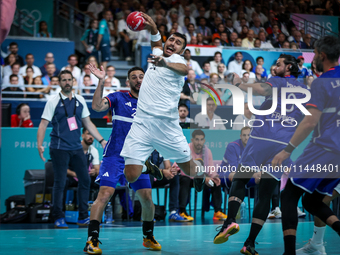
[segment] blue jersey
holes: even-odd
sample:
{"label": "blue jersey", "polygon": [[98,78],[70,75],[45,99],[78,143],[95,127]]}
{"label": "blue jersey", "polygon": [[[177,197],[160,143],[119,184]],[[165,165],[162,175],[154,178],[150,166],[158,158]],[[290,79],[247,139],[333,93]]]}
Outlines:
{"label": "blue jersey", "polygon": [[335,67],[330,69],[318,78],[314,80],[311,86],[311,97],[310,101],[306,105],[306,107],[314,107],[323,112],[317,125],[314,130],[312,142],[336,153],[340,153],[340,115],[339,117],[340,109],[340,66]]}
{"label": "blue jersey", "polygon": [[98,34],[102,35],[103,36],[101,42],[101,46],[106,45],[110,45],[110,31],[108,27],[107,21],[104,19],[102,19],[99,24],[99,29]]}
{"label": "blue jersey", "polygon": [[243,143],[242,143],[241,139],[239,139],[237,140],[232,142],[228,144],[226,150],[221,164],[221,168],[230,166],[236,170],[240,161],[242,153],[243,153],[244,149]]}
{"label": "blue jersey", "polygon": [[110,108],[112,112],[112,132],[109,138],[106,146],[103,153],[103,157],[116,157],[124,160],[120,155],[122,149],[124,144],[125,139],[131,127],[134,118],[136,114],[137,104],[137,98],[133,97],[129,92],[116,92],[109,94],[106,98],[110,104]]}
{"label": "blue jersey", "polygon": [[[285,116],[281,115],[281,88],[291,88],[298,87],[306,89],[308,88],[305,85],[297,81],[297,79],[293,76],[279,77],[271,77],[266,83],[273,87],[273,88],[277,88],[277,96],[278,100],[276,109],[272,114],[266,115],[256,115],[256,119],[259,121],[254,121],[251,136],[265,138],[281,142],[288,143],[295,131],[296,130],[295,125],[300,122],[303,117],[303,115],[299,108],[294,105],[287,105],[287,110]],[[267,96],[261,106],[259,110],[269,110],[272,106],[272,96]],[[301,93],[292,93],[287,95],[287,98],[295,98],[297,99],[306,97]],[[284,119],[283,125],[281,123]]]}
{"label": "blue jersey", "polygon": [[299,66],[300,73],[298,77],[298,79],[305,78],[308,76],[309,72],[307,68],[303,66],[300,70],[300,68]]}

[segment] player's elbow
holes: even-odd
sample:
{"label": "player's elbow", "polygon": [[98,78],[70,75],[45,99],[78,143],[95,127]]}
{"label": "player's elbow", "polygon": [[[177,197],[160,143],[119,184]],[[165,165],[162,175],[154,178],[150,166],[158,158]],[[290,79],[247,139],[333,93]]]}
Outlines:
{"label": "player's elbow", "polygon": [[97,105],[96,103],[92,102],[92,109],[97,112],[101,112],[102,110],[101,106]]}

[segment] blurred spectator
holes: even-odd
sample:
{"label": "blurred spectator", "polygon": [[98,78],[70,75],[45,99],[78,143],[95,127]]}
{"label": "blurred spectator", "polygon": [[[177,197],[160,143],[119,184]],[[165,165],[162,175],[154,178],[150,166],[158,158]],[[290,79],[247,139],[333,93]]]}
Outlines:
{"label": "blurred spectator", "polygon": [[34,71],[34,79],[36,76],[40,76],[42,75],[39,67],[35,66],[34,65],[34,58],[33,54],[29,53],[27,54],[26,55],[26,59],[25,57],[26,64],[20,68],[19,75],[26,76],[26,68],[28,67],[32,67]]}
{"label": "blurred spectator", "polygon": [[266,49],[273,48],[273,46],[270,41],[267,41],[266,39],[266,35],[264,31],[260,31],[258,35],[258,39],[260,40],[261,44],[260,48],[264,48]]}
{"label": "blurred spectator", "polygon": [[203,78],[209,79],[210,77],[210,63],[207,61],[203,63],[203,72],[200,76],[200,79],[205,79]]}
{"label": "blurred spectator", "polygon": [[[41,75],[44,76],[47,74],[46,68],[48,64],[53,63],[54,63],[54,56],[52,52],[48,52],[47,54],[46,52],[45,59],[45,63],[44,65],[40,67]],[[54,75],[58,75],[60,71],[56,68],[55,73],[54,71]]]}
{"label": "blurred spectator", "polygon": [[286,38],[285,34],[281,33],[278,35],[278,42],[273,45],[275,49],[276,48],[283,48],[283,44],[286,40]]}
{"label": "blurred spectator", "polygon": [[25,86],[26,85],[30,85],[33,84],[33,79],[34,81],[33,74],[34,76],[34,71],[32,67],[27,67],[26,70],[26,75],[27,76],[23,77]]}
{"label": "blurred spectator", "polygon": [[56,69],[55,64],[51,63],[49,65],[48,63],[46,70],[47,70],[47,74],[46,75],[42,77],[42,83],[45,85],[50,85],[51,79],[54,76],[55,72]]}
{"label": "blurred spectator", "polygon": [[190,21],[189,23],[191,23],[195,26],[196,26],[196,22],[195,18],[191,15],[191,11],[189,6],[185,6],[187,7],[184,7],[184,14],[179,16],[179,21],[178,21],[180,26],[182,27],[185,26],[184,22],[184,18],[187,17],[189,17]]}
{"label": "blurred spectator", "polygon": [[236,30],[237,33],[240,34],[242,33],[242,29],[243,29],[245,25],[248,29],[249,25],[249,24],[245,18],[240,19],[238,22],[238,20],[234,22],[233,26]]}
{"label": "blurred spectator", "polygon": [[307,77],[308,73],[308,69],[303,65],[305,60],[303,56],[299,56],[297,59],[297,61],[300,73],[298,77],[298,80],[303,83],[304,83],[304,79]]}
{"label": "blurred spectator", "polygon": [[[95,91],[96,84],[92,84],[92,81],[90,75],[85,75],[83,79],[83,86],[81,91],[81,95],[85,98],[83,99],[91,99],[93,98],[93,94]],[[89,88],[92,87],[92,89]]]}
{"label": "blurred spectator", "polygon": [[246,38],[249,31],[249,30],[248,26],[244,25],[243,27],[242,25],[242,29],[240,35],[239,33],[239,38],[244,39]]}
{"label": "blurred spectator", "polygon": [[45,88],[35,88],[35,85],[43,85],[42,81],[41,76],[38,76],[34,78],[32,86],[28,87],[26,87],[26,91],[29,92],[35,92],[40,94],[29,94],[25,97],[30,98],[44,98],[44,94],[48,94],[50,91],[50,86],[46,86]]}
{"label": "blurred spectator", "polygon": [[258,48],[258,50],[261,46],[261,40],[257,38],[256,38],[254,42],[254,48]]}
{"label": "blurred spectator", "polygon": [[187,105],[185,104],[179,104],[178,108],[179,114],[179,122],[182,123],[192,123],[194,122],[193,119],[192,119],[188,117],[189,113],[189,110]]}
{"label": "blurred spectator", "polygon": [[304,43],[306,44],[306,48],[308,49],[312,49],[314,48],[312,42],[311,43],[312,38],[311,34],[306,34],[304,37]]}
{"label": "blurred spectator", "polygon": [[282,48],[287,49],[291,48],[290,47],[290,43],[288,41],[284,41],[283,44]]}
{"label": "blurred spectator", "polygon": [[232,17],[231,17],[234,22],[238,20],[239,22],[242,18],[246,18],[244,19],[248,20],[248,16],[244,13],[244,7],[241,3],[240,5],[237,5],[237,11],[235,12],[233,12]]}
{"label": "blurred spectator", "polygon": [[197,33],[197,45],[207,45],[203,39],[204,38],[202,34],[201,33]]}
{"label": "blurred spectator", "polygon": [[194,70],[189,70],[188,73],[187,78],[183,86],[183,88],[180,97],[180,102],[186,104],[189,108],[190,103],[195,104],[196,104],[196,102],[193,96],[194,94],[199,92],[200,84],[196,82],[195,78],[196,76]]}
{"label": "blurred spectator", "polygon": [[[230,34],[230,42],[231,46],[236,46],[236,41],[238,37],[238,34],[235,32],[234,32]],[[241,42],[242,44],[242,41]]]}
{"label": "blurred spectator", "polygon": [[231,25],[232,23],[231,16],[230,15],[228,9],[226,9],[222,11],[222,21],[226,26],[227,20],[228,19],[230,19],[231,21]]}
{"label": "blurred spectator", "polygon": [[104,12],[108,10],[110,10],[112,13],[112,10],[110,6],[111,5],[110,0],[102,0],[102,3],[104,7],[102,11],[98,14],[98,16],[97,20],[101,20],[103,17]]}
{"label": "blurred spectator", "polygon": [[[264,58],[260,56],[261,57],[257,57],[256,59],[256,63],[257,65],[261,65],[263,70],[262,75],[261,73],[262,77],[266,77],[267,79],[267,70],[263,67],[264,65]],[[255,73],[255,69],[254,66],[252,71]]]}
{"label": "blurred spectator", "polygon": [[228,40],[228,37],[226,32],[222,32],[220,38],[221,47],[222,46],[231,46],[231,45]]}
{"label": "blurred spectator", "polygon": [[248,72],[249,76],[249,78],[253,80],[254,78],[255,80],[255,73],[251,70],[253,70],[253,65],[251,61],[250,60],[246,60],[243,62],[241,74],[243,76],[244,73],[247,72]]}
{"label": "blurred spectator", "polygon": [[219,80],[219,81],[224,79],[225,71],[226,73],[226,68],[224,64],[222,63],[221,62],[218,66],[217,70],[219,71],[217,73],[220,79]]}
{"label": "blurred spectator", "polygon": [[262,7],[260,3],[256,3],[255,7],[255,11],[260,19],[262,24],[265,24],[268,20],[268,19],[261,11]]}
{"label": "blurred spectator", "polygon": [[161,8],[162,10],[162,6],[160,1],[158,0],[154,0],[156,1],[153,1],[152,5],[152,9],[151,7],[147,12],[147,13],[149,16],[153,16],[157,14],[157,12],[158,14]]}
{"label": "blurred spectator", "polygon": [[[290,42],[294,41],[294,35],[297,30],[298,29],[294,26],[293,25],[290,29],[290,34],[289,32],[290,36],[288,36],[287,40]],[[302,41],[302,36],[301,39]]]}
{"label": "blurred spectator", "polygon": [[207,114],[203,116],[201,112],[196,115],[194,121],[201,127],[209,127],[209,129],[218,130],[224,130],[226,129],[224,125],[221,123],[223,123],[221,118],[217,115],[214,113],[217,107],[217,106],[212,98],[209,97],[207,100]]}
{"label": "blurred spectator", "polygon": [[249,81],[250,77],[249,72],[244,72],[242,76],[242,79],[241,79],[243,83],[249,83],[247,82],[251,83]]}
{"label": "blurred spectator", "polygon": [[167,22],[166,18],[159,14],[158,14],[154,16],[155,22],[157,26],[158,27],[163,24],[166,24]]}
{"label": "blurred spectator", "polygon": [[306,49],[307,47],[307,46],[302,40],[301,32],[297,31],[295,31],[293,35],[293,39],[289,42],[295,42],[298,46],[299,49]]}
{"label": "blurred spectator", "polygon": [[86,62],[86,64],[91,64],[96,67],[99,68],[100,68],[99,63],[98,65],[97,59],[93,56],[89,56],[89,57]]}
{"label": "blurred spectator", "polygon": [[109,65],[106,70],[107,76],[104,78],[109,78],[111,79],[111,83],[112,87],[116,90],[119,90],[121,88],[121,84],[119,80],[115,77],[114,76],[116,72],[115,67],[114,67],[111,65]]}
{"label": "blurred spectator", "polygon": [[228,72],[231,73],[233,72],[239,75],[240,76],[242,76],[243,56],[244,55],[240,52],[236,52],[234,57],[236,58],[228,64]]}
{"label": "blurred spectator", "polygon": [[212,84],[212,86],[216,84],[218,84],[220,79],[218,74],[216,73],[211,73],[210,76],[210,80],[209,82],[211,86]]}
{"label": "blurred spectator", "polygon": [[221,42],[220,38],[216,38],[218,37],[214,38],[212,45],[215,47],[220,47],[221,46]]}
{"label": "blurred spectator", "polygon": [[[22,57],[19,55],[18,54],[18,49],[19,51],[18,44],[15,42],[11,42],[9,45],[9,49],[7,50],[11,51],[9,52],[15,55],[16,61],[14,62],[18,62],[22,67],[24,65],[24,61]],[[9,56],[8,56],[4,59],[5,61],[5,65],[9,65]]]}
{"label": "blurred spectator", "polygon": [[270,69],[270,74],[268,75],[268,79],[272,77],[275,77],[276,75],[275,71],[274,70],[276,66],[277,65],[272,65]]}
{"label": "blurred spectator", "polygon": [[87,12],[88,15],[91,16],[92,19],[98,19],[98,14],[104,10],[104,6],[101,2],[103,1],[99,0],[94,0],[93,2],[88,5]]}
{"label": "blurred spectator", "polygon": [[[18,76],[17,74],[12,74],[9,76],[9,86],[6,86],[6,88],[2,89],[3,92],[11,92],[10,94],[6,94],[2,93],[2,98],[23,98],[26,96],[23,94],[18,94],[14,92],[23,92],[23,90],[19,87],[11,87],[10,85],[19,85],[19,81]],[[3,86],[1,87],[3,88]]]}
{"label": "blurred spectator", "polygon": [[244,115],[238,115],[233,122],[232,127],[233,130],[240,130],[245,127],[248,126],[248,121],[251,120],[255,119],[255,114],[254,116],[250,110],[249,111],[248,103],[245,103],[244,106]]}
{"label": "blurred spectator", "polygon": [[[60,86],[59,85],[59,78],[58,76],[54,76],[51,78],[51,82],[50,84],[51,88],[49,94],[46,94],[45,96],[47,101],[51,98],[58,94],[61,90]],[[51,87],[54,86],[59,86],[55,88],[53,88]]]}
{"label": "blurred spectator", "polygon": [[210,4],[208,12],[207,10],[204,16],[206,18],[207,18],[211,16],[211,12],[214,11],[215,11],[220,18],[222,18],[222,16],[218,13],[217,12],[217,6],[216,2],[211,1]]}
{"label": "blurred spectator", "polygon": [[252,0],[246,0],[246,4],[245,9],[248,19],[249,23],[251,20],[251,19],[253,12],[255,12],[254,6],[253,8],[252,6],[252,2],[253,4]]}
{"label": "blurred spectator", "polygon": [[36,36],[39,37],[44,37],[51,38],[52,36],[52,35],[48,30],[48,26],[46,21],[40,21],[39,24],[39,30]]}
{"label": "blurred spectator", "polygon": [[[112,18],[112,14],[110,10],[108,10],[103,13],[103,19],[100,21],[97,41],[96,50],[101,51],[101,65],[103,65],[105,70],[107,65],[107,64],[111,57],[110,44],[111,40],[110,39],[111,34],[108,23]],[[124,25],[124,30],[126,26],[126,22]],[[120,31],[118,27],[118,32]]]}
{"label": "blurred spectator", "polygon": [[314,80],[314,79],[313,75],[309,75],[306,79],[306,84],[308,89],[310,90],[311,89],[311,85]]}
{"label": "blurred spectator", "polygon": [[212,73],[216,73],[218,72],[217,67],[221,62],[222,64],[222,53],[218,51],[216,52],[215,52],[214,56],[214,60],[210,61],[210,72]]}
{"label": "blurred spectator", "polygon": [[75,79],[78,80],[80,78],[81,74],[81,70],[78,66],[77,68],[78,60],[78,59],[77,55],[73,54],[72,54],[68,56],[68,65],[62,68],[61,71],[68,67],[72,73],[73,77],[77,78]]}
{"label": "blurred spectator", "polygon": [[190,69],[194,70],[197,76],[201,76],[203,73],[202,68],[201,70],[200,66],[197,61],[191,59],[191,53],[189,49],[186,49],[184,52],[184,59],[189,69]]}
{"label": "blurred spectator", "polygon": [[169,36],[168,29],[167,31],[167,26],[165,24],[161,24],[158,28],[161,35],[162,41],[164,44],[165,42]]}
{"label": "blurred spectator", "polygon": [[187,44],[193,45],[197,45],[197,37],[196,36],[192,36],[190,42],[190,43]]}
{"label": "blurred spectator", "polygon": [[24,103],[20,103],[16,108],[16,113],[11,115],[11,127],[24,127],[29,128],[33,127],[33,123],[31,120],[30,112],[30,108],[28,104]]}
{"label": "blurred spectator", "polygon": [[266,80],[266,77],[263,77],[262,74],[264,71],[263,67],[261,66],[263,65],[257,65],[255,69],[255,83],[261,83],[266,82],[267,78]]}
{"label": "blurred spectator", "polygon": [[[178,12],[175,8],[171,8],[173,9],[170,9],[168,19],[168,25],[167,23],[168,30],[171,30],[172,26],[173,28],[173,23],[177,23],[178,25]],[[178,27],[178,31],[179,33],[183,33],[182,28],[180,27]]]}
{"label": "blurred spectator", "polygon": [[95,56],[98,61],[98,50],[96,49],[98,37],[98,20],[94,19],[95,20],[91,20],[89,26],[81,38],[81,42],[84,46],[86,50],[86,55],[85,57],[86,59],[91,55]]}
{"label": "blurred spectator", "polygon": [[8,63],[5,67],[4,65],[3,72],[3,76],[7,76],[11,74],[12,74],[11,66],[16,62],[16,59],[15,54],[11,53],[7,56],[8,59]]}
{"label": "blurred spectator", "polygon": [[197,36],[197,33],[195,31],[195,27],[193,23],[189,23],[187,27],[187,33],[186,31],[185,35],[188,43],[189,42],[191,41],[191,37],[193,36]]}
{"label": "blurred spectator", "polygon": [[212,39],[219,38],[220,38],[221,34],[225,32],[226,31],[225,27],[223,23],[218,23],[220,24],[217,24],[216,28],[217,28],[215,33],[213,33],[212,38]]}
{"label": "blurred spectator", "polygon": [[196,22],[196,26],[200,25],[199,24],[200,18],[202,18],[206,19],[206,24],[207,22],[207,18],[205,18],[205,15],[206,11],[205,7],[202,6],[198,8],[198,16],[195,18]]}
{"label": "blurred spectator", "polygon": [[272,45],[274,45],[278,42],[278,38],[280,34],[279,31],[279,27],[276,23],[275,26],[274,24],[272,28],[273,32],[274,33],[269,34],[267,39],[271,42]]}
{"label": "blurred spectator", "polygon": [[103,97],[105,97],[109,94],[114,92],[114,88],[113,90],[111,78],[106,78],[104,81],[104,88],[105,86],[103,93]]}
{"label": "blurred spectator", "polygon": [[265,29],[261,26],[261,22],[259,17],[254,17],[253,22],[253,26],[249,29],[253,30],[255,35],[258,35],[260,31],[263,31],[261,30],[265,31]]}
{"label": "blurred spectator", "polygon": [[255,37],[254,31],[250,29],[247,34],[247,38],[244,38],[242,41],[242,47],[245,47],[250,49],[254,47],[254,41],[255,43],[254,35]]}
{"label": "blurred spectator", "polygon": [[83,82],[85,74],[86,75],[90,75],[91,79],[91,84],[95,84],[97,87],[97,85],[99,81],[99,79],[93,74],[91,72],[89,68],[89,64],[85,64],[85,65],[81,74],[81,76],[79,80],[80,81],[79,84],[79,88],[80,90],[83,86]]}
{"label": "blurred spectator", "polygon": [[206,26],[206,19],[201,17],[199,20],[198,27],[196,30],[196,33],[200,33],[203,37],[203,43],[207,44],[211,41],[212,33],[210,28]]}
{"label": "blurred spectator", "polygon": [[231,18],[227,18],[229,19],[226,19],[225,26],[225,30],[227,34],[229,39],[230,39],[230,35],[235,32],[236,32],[236,30],[233,26],[233,24]]}
{"label": "blurred spectator", "polygon": [[290,45],[290,49],[297,50],[298,48],[298,44],[294,42],[291,42]]}
{"label": "blurred spectator", "polygon": [[13,74],[15,74],[18,79],[18,85],[21,85],[20,89],[23,91],[25,90],[24,84],[24,80],[22,76],[20,74],[19,76],[20,68],[20,64],[16,62],[17,63],[12,64],[11,69],[11,73],[10,75],[5,76],[2,81],[2,89],[5,89],[10,83],[10,77],[12,73]]}

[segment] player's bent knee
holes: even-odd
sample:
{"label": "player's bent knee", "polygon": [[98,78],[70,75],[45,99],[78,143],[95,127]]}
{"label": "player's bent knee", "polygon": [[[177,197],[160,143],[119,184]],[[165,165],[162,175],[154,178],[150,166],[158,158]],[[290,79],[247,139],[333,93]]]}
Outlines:
{"label": "player's bent knee", "polygon": [[111,198],[114,193],[114,190],[116,189],[109,187],[105,188],[100,188],[100,191],[99,192],[96,200],[101,203],[106,204]]}

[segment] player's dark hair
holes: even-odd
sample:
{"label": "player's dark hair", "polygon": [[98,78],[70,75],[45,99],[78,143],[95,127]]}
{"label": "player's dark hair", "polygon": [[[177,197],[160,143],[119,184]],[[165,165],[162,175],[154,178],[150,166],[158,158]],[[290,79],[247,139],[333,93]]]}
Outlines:
{"label": "player's dark hair", "polygon": [[203,135],[203,137],[205,137],[205,133],[200,129],[196,129],[198,130],[194,130],[192,134],[192,138],[194,138],[198,135]]}
{"label": "player's dark hair", "polygon": [[208,97],[206,101],[206,102],[210,101],[214,101],[214,99],[212,97]]}
{"label": "player's dark hair", "polygon": [[300,73],[298,65],[297,60],[294,56],[285,54],[282,54],[278,57],[284,59],[284,64],[287,65],[291,65],[289,69],[292,76],[298,77]]}
{"label": "player's dark hair", "polygon": [[241,54],[243,56],[242,52],[238,51],[240,52],[236,52],[235,54],[235,58],[237,54]]}
{"label": "player's dark hair", "polygon": [[73,80],[73,75],[71,71],[67,70],[63,70],[59,73],[58,78],[60,83],[61,79],[61,75],[66,74],[70,74]]}
{"label": "player's dark hair", "polygon": [[202,66],[203,68],[205,64],[209,64],[210,66],[210,62],[209,61],[205,61]]}
{"label": "player's dark hair", "polygon": [[29,56],[33,56],[33,57],[35,56],[31,53],[27,53],[29,54],[26,54],[25,58],[27,58]]}
{"label": "player's dark hair", "polygon": [[12,69],[15,65],[19,65],[20,67],[20,63],[19,62],[14,62],[11,66]]}
{"label": "player's dark hair", "polygon": [[249,126],[246,126],[241,129],[241,135],[244,130],[251,129]]}
{"label": "player's dark hair", "polygon": [[15,78],[19,78],[18,75],[15,74],[11,74],[9,77],[10,82],[12,80],[10,79],[17,77]]}
{"label": "player's dark hair", "polygon": [[78,61],[78,56],[74,54],[72,54],[68,56],[68,61],[72,58],[70,57],[75,57]]}
{"label": "player's dark hair", "polygon": [[188,106],[186,104],[182,103],[180,105],[179,103],[178,110],[180,107],[184,107],[188,110],[189,110]]}
{"label": "player's dark hair", "polygon": [[50,78],[52,80],[54,78],[58,78],[59,81],[59,77],[55,75]]}
{"label": "player's dark hair", "polygon": [[84,134],[87,130],[85,126],[84,127],[83,125],[82,134]]}
{"label": "player's dark hair", "polygon": [[27,105],[28,107],[28,104],[24,103],[20,103],[16,108],[16,114],[19,115],[20,115],[21,111],[21,109],[22,107]]}
{"label": "player's dark hair", "polygon": [[184,40],[184,44],[182,49],[185,49],[187,44],[187,40],[185,35],[177,32],[173,33],[172,35],[182,38]]}
{"label": "player's dark hair", "polygon": [[145,74],[145,72],[142,68],[138,67],[131,67],[133,68],[129,69],[128,74],[128,78],[129,80],[130,73],[134,71],[138,71],[137,70],[144,72],[142,73]]}
{"label": "player's dark hair", "polygon": [[91,76],[86,74],[87,75],[84,75],[83,79],[86,78],[90,78],[91,80]]}
{"label": "player's dark hair", "polygon": [[338,61],[340,54],[340,40],[337,38],[333,36],[326,36],[321,38],[314,43],[314,47],[319,53],[324,52],[326,55],[328,60],[332,62],[334,62]]}
{"label": "player's dark hair", "polygon": [[9,45],[9,47],[13,46],[17,46],[19,45],[15,42],[11,42]]}
{"label": "player's dark hair", "polygon": [[188,50],[191,55],[191,53],[190,49],[186,49],[184,52],[185,54]]}
{"label": "player's dark hair", "polygon": [[217,54],[220,54],[222,57],[222,53],[220,51],[216,51],[214,54],[214,58]]}

